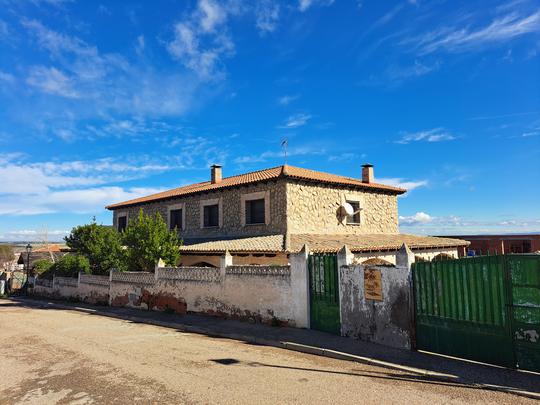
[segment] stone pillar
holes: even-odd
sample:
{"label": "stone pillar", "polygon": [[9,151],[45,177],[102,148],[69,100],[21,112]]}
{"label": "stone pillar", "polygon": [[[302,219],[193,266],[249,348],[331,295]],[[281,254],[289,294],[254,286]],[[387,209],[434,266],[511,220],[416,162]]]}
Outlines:
{"label": "stone pillar", "polygon": [[340,305],[340,315],[341,335],[344,336],[344,326],[343,322],[344,316],[343,312],[344,310],[345,297],[343,296],[345,289],[343,288],[342,281],[345,277],[342,277],[342,272],[347,271],[352,271],[347,267],[352,264],[354,259],[354,255],[345,244],[338,252],[337,256],[338,276],[339,293],[340,297],[339,301]]}
{"label": "stone pillar", "polygon": [[112,275],[115,270],[116,269],[112,268],[109,271],[109,288],[108,301],[108,305],[111,306],[112,306]]}
{"label": "stone pillar", "polygon": [[339,252],[338,251],[337,258],[338,268],[340,268],[343,266],[347,266],[351,265],[354,259],[354,255],[346,245],[345,244]]}
{"label": "stone pillar", "polygon": [[291,298],[296,327],[305,328],[310,328],[309,289],[309,272],[307,263],[309,251],[307,245],[304,245],[301,251],[295,254],[291,254],[289,258],[291,269],[291,286],[292,296]]}
{"label": "stone pillar", "polygon": [[408,246],[404,243],[396,255],[396,264],[398,268],[401,267],[401,269],[395,269],[398,271],[406,270],[408,274],[407,279],[409,284],[407,301],[408,303],[409,323],[409,328],[408,332],[409,336],[409,343],[408,348],[414,349],[416,346],[415,330],[414,289],[412,273],[412,265],[415,261],[414,254]]}
{"label": "stone pillar", "polygon": [[398,252],[396,256],[396,266],[399,267],[403,267],[407,268],[409,272],[410,272],[412,264],[415,260],[414,254],[406,244],[404,243]]}
{"label": "stone pillar", "polygon": [[226,273],[226,269],[228,266],[232,266],[233,262],[233,259],[228,250],[221,256],[220,261],[220,276],[222,280],[223,281],[224,281]]}
{"label": "stone pillar", "polygon": [[78,275],[78,279],[77,286],[79,289],[80,283],[81,273],[79,270]]}
{"label": "stone pillar", "polygon": [[159,259],[155,266],[154,271],[154,277],[155,281],[158,281],[159,277],[159,268],[165,267],[165,263],[160,257]]}

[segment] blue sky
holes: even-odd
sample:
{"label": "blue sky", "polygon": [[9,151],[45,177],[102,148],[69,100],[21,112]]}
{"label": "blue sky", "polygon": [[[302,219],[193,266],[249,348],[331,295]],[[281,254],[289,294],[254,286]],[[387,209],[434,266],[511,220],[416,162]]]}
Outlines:
{"label": "blue sky", "polygon": [[283,164],[280,140],[288,138],[289,164],[355,177],[360,176],[362,162],[374,163],[377,181],[404,186],[410,190],[399,202],[401,229],[405,232],[431,234],[540,231],[540,7],[538,1],[405,1],[303,0],[290,2],[218,0],[133,2],[127,1],[0,0],[0,240],[29,239],[58,239],[73,226],[89,222],[92,217],[108,225],[113,217],[103,207],[107,204],[207,179],[211,163],[223,163],[225,176]]}

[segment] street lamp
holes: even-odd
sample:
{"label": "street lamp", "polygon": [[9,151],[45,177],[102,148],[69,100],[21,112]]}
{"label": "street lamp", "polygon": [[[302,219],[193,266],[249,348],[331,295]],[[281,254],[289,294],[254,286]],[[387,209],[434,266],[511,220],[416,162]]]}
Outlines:
{"label": "street lamp", "polygon": [[30,264],[30,256],[32,249],[32,247],[30,243],[28,243],[25,249],[27,254],[27,258],[26,263],[27,264],[26,269],[26,278],[24,292],[25,290],[26,295],[28,295],[28,289]]}

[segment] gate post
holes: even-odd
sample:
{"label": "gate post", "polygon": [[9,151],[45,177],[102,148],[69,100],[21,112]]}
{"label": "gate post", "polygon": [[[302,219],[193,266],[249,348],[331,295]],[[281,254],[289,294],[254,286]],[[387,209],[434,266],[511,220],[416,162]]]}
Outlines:
{"label": "gate post", "polygon": [[345,289],[341,285],[342,276],[341,274],[343,266],[347,266],[351,265],[354,259],[354,254],[350,250],[347,245],[344,245],[340,251],[339,249],[337,256],[338,278],[339,303],[340,325],[340,335],[344,337],[343,312],[343,304],[345,301],[343,295]]}
{"label": "gate post", "polygon": [[306,328],[310,328],[310,307],[309,284],[309,278],[308,261],[309,249],[307,245],[304,245],[301,251],[295,254],[290,254],[291,278],[291,285],[293,310],[295,315],[295,322],[297,327]]}
{"label": "gate post", "polygon": [[228,266],[232,266],[233,264],[233,258],[229,251],[227,249],[224,254],[220,257],[220,272],[221,282],[223,283],[225,280],[226,274],[226,270]]}
{"label": "gate post", "polygon": [[406,269],[408,273],[409,294],[408,295],[409,317],[410,315],[409,329],[410,343],[411,349],[416,350],[416,322],[415,299],[413,271],[412,267],[415,261],[415,257],[413,253],[406,243],[403,244],[396,256],[396,266],[401,267]]}

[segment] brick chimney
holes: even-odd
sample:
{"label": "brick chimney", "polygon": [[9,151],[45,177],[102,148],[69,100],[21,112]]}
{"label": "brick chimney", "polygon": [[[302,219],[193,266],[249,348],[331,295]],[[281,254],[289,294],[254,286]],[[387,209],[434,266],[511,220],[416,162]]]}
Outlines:
{"label": "brick chimney", "polygon": [[374,172],[373,165],[367,163],[363,165],[362,166],[362,182],[365,183],[373,183],[374,179]]}
{"label": "brick chimney", "polygon": [[215,164],[211,166],[211,183],[213,184],[218,183],[222,181],[222,166],[220,165]]}

